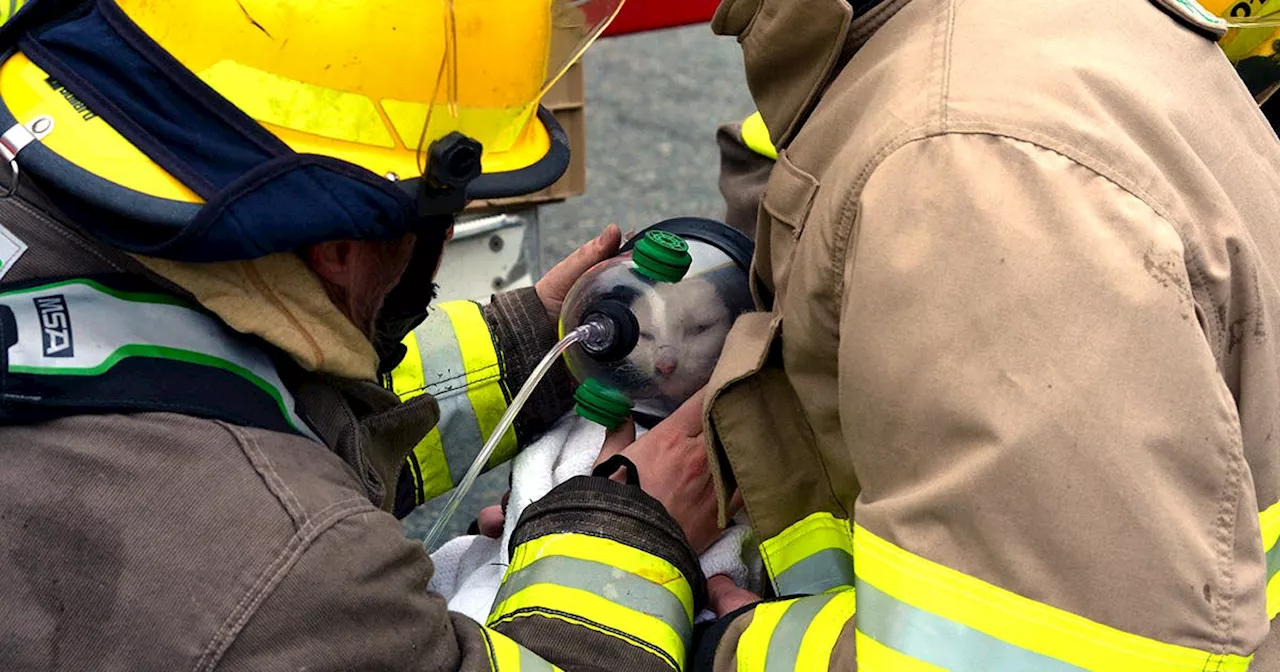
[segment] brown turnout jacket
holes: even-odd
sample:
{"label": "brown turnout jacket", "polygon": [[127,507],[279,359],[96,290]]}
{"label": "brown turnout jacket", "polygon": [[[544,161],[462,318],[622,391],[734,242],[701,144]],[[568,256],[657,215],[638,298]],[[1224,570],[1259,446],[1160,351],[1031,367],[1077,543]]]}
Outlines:
{"label": "brown turnout jacket", "polygon": [[728,621],[703,652],[718,669],[832,668],[1005,670],[1076,669],[1157,670],[1244,669],[1280,669],[1280,643],[1268,626],[1279,610],[1280,533],[1280,284],[1280,145],[1215,42],[1223,27],[1191,0],[885,0],[881,2],[725,0],[714,27],[742,44],[749,85],[781,156],[769,174],[756,219],[755,292],[762,312],[740,318],[729,338],[706,412],[722,496],[740,487],[778,594],[811,597],[767,602]]}

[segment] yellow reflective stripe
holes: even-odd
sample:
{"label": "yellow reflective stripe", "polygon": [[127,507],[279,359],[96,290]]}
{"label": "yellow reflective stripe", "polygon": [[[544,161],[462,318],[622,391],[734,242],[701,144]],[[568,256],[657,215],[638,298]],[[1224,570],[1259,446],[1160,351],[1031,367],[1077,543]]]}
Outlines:
{"label": "yellow reflective stripe", "polygon": [[[326,138],[376,146],[390,149],[397,146],[388,125],[373,100],[362,94],[330,88],[290,78],[231,60],[222,60],[198,73],[200,79],[256,121]],[[412,147],[416,144],[416,137],[413,142],[405,142],[403,146]]]}
{"label": "yellow reflective stripe", "polygon": [[667,623],[660,619],[629,609],[595,593],[551,584],[536,584],[521,590],[496,606],[488,624],[492,627],[521,618],[540,616],[553,618],[584,626],[615,637],[653,653],[677,670],[683,669],[688,643]]}
{"label": "yellow reflective stripe", "polygon": [[693,619],[693,599],[692,588],[678,569],[667,561],[645,552],[609,539],[574,533],[558,533],[544,536],[521,544],[514,553],[504,579],[543,558],[555,555],[591,561],[603,562],[619,570],[641,577],[670,591],[682,603],[690,623]]}
{"label": "yellow reflective stripe", "polygon": [[737,672],[765,672],[770,641],[780,621],[795,600],[788,601],[761,603],[752,610],[752,620],[741,636],[737,649]]}
{"label": "yellow reflective stripe", "polygon": [[[415,447],[410,465],[419,481],[416,499],[419,503],[447,492],[467,469],[507,407],[498,358],[489,330],[478,305],[469,301],[445,303],[402,341],[406,349],[405,358],[389,375],[391,389],[404,401],[430,392],[440,405],[441,418],[435,429]],[[513,457],[517,446],[513,428],[507,431],[489,463],[490,468]]]}
{"label": "yellow reflective stripe", "polygon": [[413,452],[420,481],[419,504],[448,492],[453,488],[440,430],[434,427],[429,434],[413,448]]}
{"label": "yellow reflective stripe", "polygon": [[498,632],[484,627],[485,642],[489,654],[491,669],[495,672],[548,672],[561,669],[552,665],[526,648]]}
{"label": "yellow reflective stripe", "polygon": [[427,387],[421,351],[416,332],[410,332],[402,342],[406,349],[406,353],[403,359],[390,373],[390,379],[393,392],[403,401],[409,400],[425,393]]}
{"label": "yellow reflective stripe", "polygon": [[[545,536],[523,543],[515,549],[496,604],[489,619],[491,626],[526,617],[554,618],[586,627],[617,638],[654,654],[678,670],[683,668],[687,648],[690,644],[693,615],[693,594],[690,584],[674,565],[658,557],[609,539],[573,533],[559,533]],[[598,589],[583,589],[592,577],[582,573],[563,577],[541,573],[537,568],[554,566],[555,560],[567,566],[578,560],[581,567],[606,565],[616,571],[616,581],[603,583]],[[644,591],[635,590],[637,585],[643,585]]]}
{"label": "yellow reflective stripe", "polygon": [[[508,405],[506,396],[502,388],[502,374],[497,353],[488,326],[478,305],[469,301],[443,303],[441,307],[447,314],[456,334],[467,379],[467,394],[482,435],[486,441],[495,430]],[[513,427],[507,430],[489,462],[490,467],[499,465],[514,457],[517,447],[515,432]]]}
{"label": "yellow reflective stripe", "polygon": [[825,512],[820,512],[811,515],[789,527],[781,533],[763,542],[760,546],[761,556],[778,595],[812,594],[843,589],[853,585],[853,540],[849,521]]}
{"label": "yellow reflective stripe", "polygon": [[855,637],[857,656],[857,664],[860,672],[946,672],[945,668],[938,667],[907,656],[883,645],[860,632],[856,632]]}
{"label": "yellow reflective stripe", "polygon": [[[420,504],[450,490],[453,486],[445,456],[440,429],[435,428],[415,446],[408,460],[415,477],[415,501]],[[390,373],[391,390],[404,401],[425,394],[427,385],[417,335],[412,331],[402,342],[406,349],[404,360]]]}
{"label": "yellow reflective stripe", "polygon": [[795,670],[823,670],[828,669],[832,652],[838,640],[842,630],[855,613],[856,607],[856,593],[852,590],[847,590],[835,595],[818,613],[804,635],[794,666]]}
{"label": "yellow reflective stripe", "polygon": [[1266,561],[1267,579],[1267,611],[1269,619],[1274,619],[1280,612],[1280,546],[1277,542],[1280,538],[1280,503],[1275,503],[1260,513],[1260,524]]}
{"label": "yellow reflective stripe", "polygon": [[757,111],[743,121],[741,133],[743,143],[750,149],[760,155],[774,160],[778,159],[778,152],[773,143],[760,113]]}
{"label": "yellow reflective stripe", "polygon": [[9,0],[5,1],[0,1],[0,24],[8,21],[26,2],[26,0]]}
{"label": "yellow reflective stripe", "polygon": [[550,584],[584,591],[606,597],[613,602],[628,609],[657,618],[671,626],[685,643],[692,641],[692,620],[684,604],[671,591],[640,576],[623,571],[603,562],[553,555],[537,559],[520,570],[506,574],[495,601],[500,603],[530,586],[541,584]]}
{"label": "yellow reflective stripe", "polygon": [[736,651],[738,672],[778,672],[794,670],[828,670],[832,652],[842,630],[854,615],[856,604],[854,591],[847,589],[841,593],[813,596],[760,604],[753,611],[752,619],[738,641]]}
{"label": "yellow reflective stripe", "polygon": [[[969,647],[1006,660],[1036,660],[1036,666],[1019,665],[1017,669],[1065,669],[1070,666],[1086,669],[1148,671],[1213,669],[1217,672],[1246,671],[1251,657],[1207,652],[1160,642],[1112,628],[1015,594],[905,551],[855,524],[855,564],[858,576],[858,631],[893,649],[936,664],[938,658],[958,659]],[[1006,669],[993,664],[982,669]]]}

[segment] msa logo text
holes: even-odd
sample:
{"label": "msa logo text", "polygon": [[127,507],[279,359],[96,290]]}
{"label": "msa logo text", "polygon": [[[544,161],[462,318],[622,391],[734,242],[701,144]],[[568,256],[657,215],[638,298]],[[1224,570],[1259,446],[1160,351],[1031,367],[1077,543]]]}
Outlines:
{"label": "msa logo text", "polygon": [[69,358],[74,356],[74,344],[70,317],[63,295],[54,295],[34,299],[34,303],[39,315],[42,334],[43,353],[45,357],[56,358]]}

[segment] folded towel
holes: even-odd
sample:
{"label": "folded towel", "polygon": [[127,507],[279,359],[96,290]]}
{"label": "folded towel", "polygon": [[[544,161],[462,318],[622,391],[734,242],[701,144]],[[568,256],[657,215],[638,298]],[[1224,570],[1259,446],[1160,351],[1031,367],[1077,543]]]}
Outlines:
{"label": "folded towel", "polygon": [[[483,623],[487,618],[509,562],[507,547],[510,537],[525,507],[544,496],[557,485],[575,476],[590,474],[605,436],[604,428],[571,414],[561,420],[541,438],[523,450],[513,463],[511,491],[508,502],[502,538],[497,540],[481,536],[463,536],[449,541],[431,555],[437,569],[428,587],[447,598],[450,609]],[[759,592],[762,573],[758,553],[748,525],[731,526],[700,558],[705,576],[728,575],[737,585]],[[697,621],[715,617],[705,611]]]}

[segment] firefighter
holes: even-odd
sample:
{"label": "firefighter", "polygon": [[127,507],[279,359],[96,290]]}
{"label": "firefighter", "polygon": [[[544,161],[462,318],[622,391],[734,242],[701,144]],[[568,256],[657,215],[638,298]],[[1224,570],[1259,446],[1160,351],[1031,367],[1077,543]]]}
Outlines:
{"label": "firefighter", "polygon": [[[512,196],[545,188],[568,166],[568,141],[537,100],[618,11],[614,0],[268,1],[31,0],[0,29],[0,149],[10,168],[0,172],[0,511],[1,669],[553,669],[666,670],[686,667],[695,615],[707,601],[696,554],[719,534],[697,399],[635,443],[617,433],[600,476],[575,478],[529,509],[514,534],[511,564],[497,605],[485,626],[448,613],[443,600],[425,590],[432,566],[421,544],[405,539],[395,516],[399,491],[412,503],[441,488],[479,446],[431,439],[442,412],[429,394],[395,396],[396,366],[434,349],[456,350],[471,407],[445,409],[477,422],[500,410],[554,335],[551,318],[574,276],[619,246],[616,226],[562,265],[535,289],[497,296],[491,307],[448,306],[436,341],[405,337],[424,317],[453,216],[471,199]],[[517,432],[534,432],[555,398],[528,413]],[[405,462],[423,444],[433,448],[420,460]]]}
{"label": "firefighter", "polygon": [[1280,148],[1255,101],[1276,89],[1273,27],[1230,30],[1223,18],[1256,20],[1276,10],[1264,1],[1120,0],[1075,2],[974,0],[724,0],[712,26],[742,43],[747,79],[771,141],[753,144],[744,129],[731,148],[764,148],[726,181],[767,173],[757,211],[747,190],[731,190],[756,230],[753,286],[762,312],[741,317],[728,339],[707,403],[712,469],[722,503],[736,485],[745,500],[774,590],[768,600],[724,589],[736,607],[699,643],[696,666],[721,670],[1225,670],[1280,669],[1280,634],[1269,629],[1280,608],[1277,540],[1280,536],[1280,286],[1276,281],[1280,259]]}

